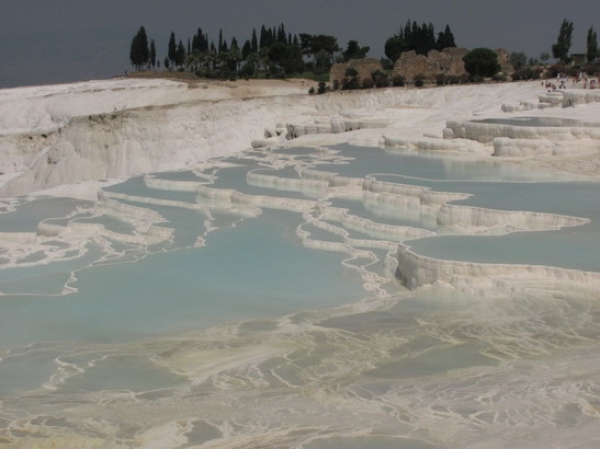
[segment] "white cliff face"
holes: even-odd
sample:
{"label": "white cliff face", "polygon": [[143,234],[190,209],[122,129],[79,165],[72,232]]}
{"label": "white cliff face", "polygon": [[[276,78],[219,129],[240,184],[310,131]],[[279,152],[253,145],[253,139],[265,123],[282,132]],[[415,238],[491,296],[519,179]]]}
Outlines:
{"label": "white cliff face", "polygon": [[[241,81],[233,85],[207,84],[192,88],[185,84],[162,80],[114,80],[109,81],[3,90],[0,94],[0,172],[19,176],[9,182],[0,176],[0,196],[13,196],[63,185],[93,180],[124,177],[139,173],[184,168],[212,157],[230,154],[249,147],[254,139],[258,147],[281,141],[283,125],[287,124],[290,137],[312,134],[318,139],[332,140],[331,133],[361,130],[360,137],[375,143],[381,138],[381,129],[408,131],[409,136],[421,129],[439,130],[446,116],[440,114],[441,110],[452,109],[454,114],[462,115],[483,112],[482,105],[488,100],[490,109],[497,109],[502,101],[511,100],[517,92],[522,96],[535,95],[537,88],[530,84],[511,85],[511,90],[499,85],[478,89],[463,85],[446,89],[411,90],[395,89],[308,96],[305,85],[291,82],[256,87]],[[265,135],[264,129],[280,130]]]}
{"label": "white cliff face", "polygon": [[586,288],[596,292],[600,287],[600,274],[596,273],[540,265],[488,264],[436,259],[420,255],[410,250],[410,246],[401,243],[398,248],[398,262],[397,275],[407,287],[414,289],[428,285],[439,284],[450,285],[455,288],[481,297],[500,296],[512,294],[520,289],[530,287],[536,284],[545,288]]}
{"label": "white cliff face", "polygon": [[[60,185],[97,179],[126,177],[134,174],[176,169],[191,165],[210,158],[234,153],[248,147],[248,143],[268,124],[276,121],[285,112],[260,99],[235,105],[230,102],[188,104],[145,109],[138,109],[122,112],[75,117],[46,137],[12,136],[8,143],[5,138],[3,143],[7,148],[5,165],[7,170],[24,172],[21,176],[11,181],[2,190],[3,196],[13,196]],[[31,144],[32,140],[39,143]]]}

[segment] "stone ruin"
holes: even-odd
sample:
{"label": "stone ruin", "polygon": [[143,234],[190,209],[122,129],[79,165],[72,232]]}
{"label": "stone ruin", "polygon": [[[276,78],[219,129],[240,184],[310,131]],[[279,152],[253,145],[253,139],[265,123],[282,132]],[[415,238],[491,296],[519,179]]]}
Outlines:
{"label": "stone ruin", "polygon": [[[427,56],[417,54],[414,50],[402,53],[394,65],[392,77],[402,76],[409,82],[414,80],[417,75],[423,75],[425,82],[435,82],[438,75],[442,74],[447,76],[460,78],[469,76],[464,67],[463,57],[470,51],[462,47],[449,47],[440,51],[431,49]],[[384,71],[380,60],[372,58],[350,60],[349,62],[333,64],[330,73],[330,85],[334,85],[336,81],[341,84],[347,69],[352,68],[356,69],[360,80],[371,77],[372,73],[377,70]],[[509,75],[515,71],[510,62],[510,53],[503,49],[497,49],[493,51],[498,55],[498,61],[501,67],[501,73]]]}
{"label": "stone ruin", "polygon": [[500,48],[495,50],[498,57],[498,61],[501,67],[500,72],[508,76],[514,72],[514,68],[510,62],[510,52]]}
{"label": "stone ruin", "polygon": [[[414,51],[403,52],[394,65],[393,76],[402,76],[408,81],[414,80],[417,75],[422,75],[425,81],[434,82],[437,76],[442,74],[451,77],[463,77],[468,75],[464,67],[463,57],[470,51],[462,47],[449,47],[441,51],[431,50],[427,56],[419,55]],[[509,60],[509,53],[503,49],[497,49],[496,51],[501,68],[501,72],[507,75],[514,72]]]}
{"label": "stone ruin", "polygon": [[357,72],[357,77],[361,80],[371,77],[372,72],[379,70],[380,71],[384,71],[380,60],[373,58],[366,58],[364,59],[357,59],[344,63],[334,63],[330,72],[330,84],[334,85],[335,81],[341,84],[345,76],[346,70],[349,68],[354,68]]}
{"label": "stone ruin", "polygon": [[422,75],[426,81],[435,81],[436,77],[441,74],[459,77],[466,75],[462,58],[468,53],[467,49],[460,47],[445,48],[441,52],[436,50],[431,50],[427,56],[417,54],[414,50],[402,53],[395,63],[393,71],[393,76],[402,76],[408,81],[414,80],[417,75]]}

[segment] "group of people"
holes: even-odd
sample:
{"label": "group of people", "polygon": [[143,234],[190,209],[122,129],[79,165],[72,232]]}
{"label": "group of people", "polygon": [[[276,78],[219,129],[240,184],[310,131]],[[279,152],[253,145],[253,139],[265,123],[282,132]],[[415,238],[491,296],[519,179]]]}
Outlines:
{"label": "group of people", "polygon": [[589,87],[591,89],[595,89],[597,86],[597,79],[595,78],[589,78],[586,72],[580,71],[573,79],[573,85],[577,85],[579,82],[583,82],[583,88],[585,89]]}
{"label": "group of people", "polygon": [[[596,89],[598,81],[596,78],[589,78],[586,72],[582,71],[572,78],[572,85],[577,86],[581,81],[583,84],[583,88],[587,89],[589,85],[589,89]],[[568,75],[561,73],[557,73],[556,83],[549,81],[542,81],[542,85],[550,91],[554,92],[558,89],[566,89],[567,85]]]}

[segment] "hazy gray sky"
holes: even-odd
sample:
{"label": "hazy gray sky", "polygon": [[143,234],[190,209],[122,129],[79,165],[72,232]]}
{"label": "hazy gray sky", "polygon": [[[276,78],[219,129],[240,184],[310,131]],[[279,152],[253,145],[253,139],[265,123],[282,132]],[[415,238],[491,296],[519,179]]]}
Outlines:
{"label": "hazy gray sky", "polygon": [[458,45],[470,48],[478,47],[504,48],[512,52],[525,52],[528,57],[539,57],[541,52],[549,52],[557,37],[562,20],[566,18],[574,23],[573,52],[585,52],[587,31],[591,25],[600,32],[600,0],[267,0],[0,0],[0,87],[52,83],[105,78],[121,74],[131,69],[128,56],[130,43],[140,25],[144,25],[149,38],[155,39],[159,59],[164,59],[170,32],[174,31],[185,44],[200,26],[216,42],[220,28],[228,42],[234,35],[241,44],[250,37],[253,27],[259,32],[261,25],[274,28],[283,22],[288,33],[330,34],[336,36],[341,47],[351,39],[357,40],[361,46],[369,45],[371,50],[368,56],[381,57],[386,40],[410,19],[419,23],[431,22],[438,33],[449,23]]}

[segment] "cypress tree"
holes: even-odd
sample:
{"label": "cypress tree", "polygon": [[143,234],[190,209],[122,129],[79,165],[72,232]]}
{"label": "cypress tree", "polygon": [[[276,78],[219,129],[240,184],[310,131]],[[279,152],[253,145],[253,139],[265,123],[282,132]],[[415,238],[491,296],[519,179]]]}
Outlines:
{"label": "cypress tree", "polygon": [[154,39],[152,39],[150,43],[150,63],[153,68],[156,67],[157,59],[155,43]]}
{"label": "cypress tree", "polygon": [[145,64],[148,64],[150,57],[150,53],[148,45],[148,41],[145,29],[142,25],[132,40],[130,51],[130,58],[131,62],[136,68],[136,70],[140,70]]}
{"label": "cypress tree", "polygon": [[200,52],[203,52],[208,50],[208,38],[206,34],[204,34],[201,28],[198,28],[197,33],[193,36],[192,45],[192,51],[196,50]]}
{"label": "cypress tree", "polygon": [[267,31],[264,25],[261,25],[259,45],[260,49],[262,49],[268,46],[268,43],[269,39]]}
{"label": "cypress tree", "polygon": [[446,25],[444,32],[440,32],[438,36],[437,49],[441,51],[445,48],[456,47],[454,36],[449,26],[450,25]]}
{"label": "cypress tree", "polygon": [[179,40],[179,43],[177,47],[176,53],[176,57],[175,61],[177,66],[181,67],[183,65],[185,58],[185,48],[181,40]]}
{"label": "cypress tree", "polygon": [[174,65],[176,60],[177,60],[177,47],[174,32],[171,32],[169,41],[168,46],[168,58],[171,62],[171,65]]}
{"label": "cypress tree", "polygon": [[571,47],[571,43],[573,30],[573,23],[565,19],[564,19],[561,25],[558,38],[556,44],[552,45],[552,53],[554,58],[559,59],[565,63],[569,62],[569,52]]}
{"label": "cypress tree", "polygon": [[256,53],[257,53],[259,49],[258,45],[257,34],[256,36],[256,31],[254,28],[252,31],[252,35],[250,43],[251,45],[251,52]]}
{"label": "cypress tree", "polygon": [[287,44],[287,35],[285,31],[284,25],[282,22],[277,32],[277,34],[276,41],[285,44]]}
{"label": "cypress tree", "polygon": [[192,51],[196,50],[200,50],[200,45],[198,35],[198,33],[197,33],[193,35],[192,39],[192,43],[191,48],[192,46]]}
{"label": "cypress tree", "polygon": [[218,51],[220,52],[224,51],[224,45],[222,29],[219,30],[218,43]]}
{"label": "cypress tree", "polygon": [[252,52],[251,42],[248,40],[247,39],[242,48],[241,53],[242,60],[247,60],[249,56]]}
{"label": "cypress tree", "polygon": [[596,59],[598,55],[598,51],[597,34],[591,26],[588,31],[587,38],[587,52],[586,54],[588,63],[592,62]]}

